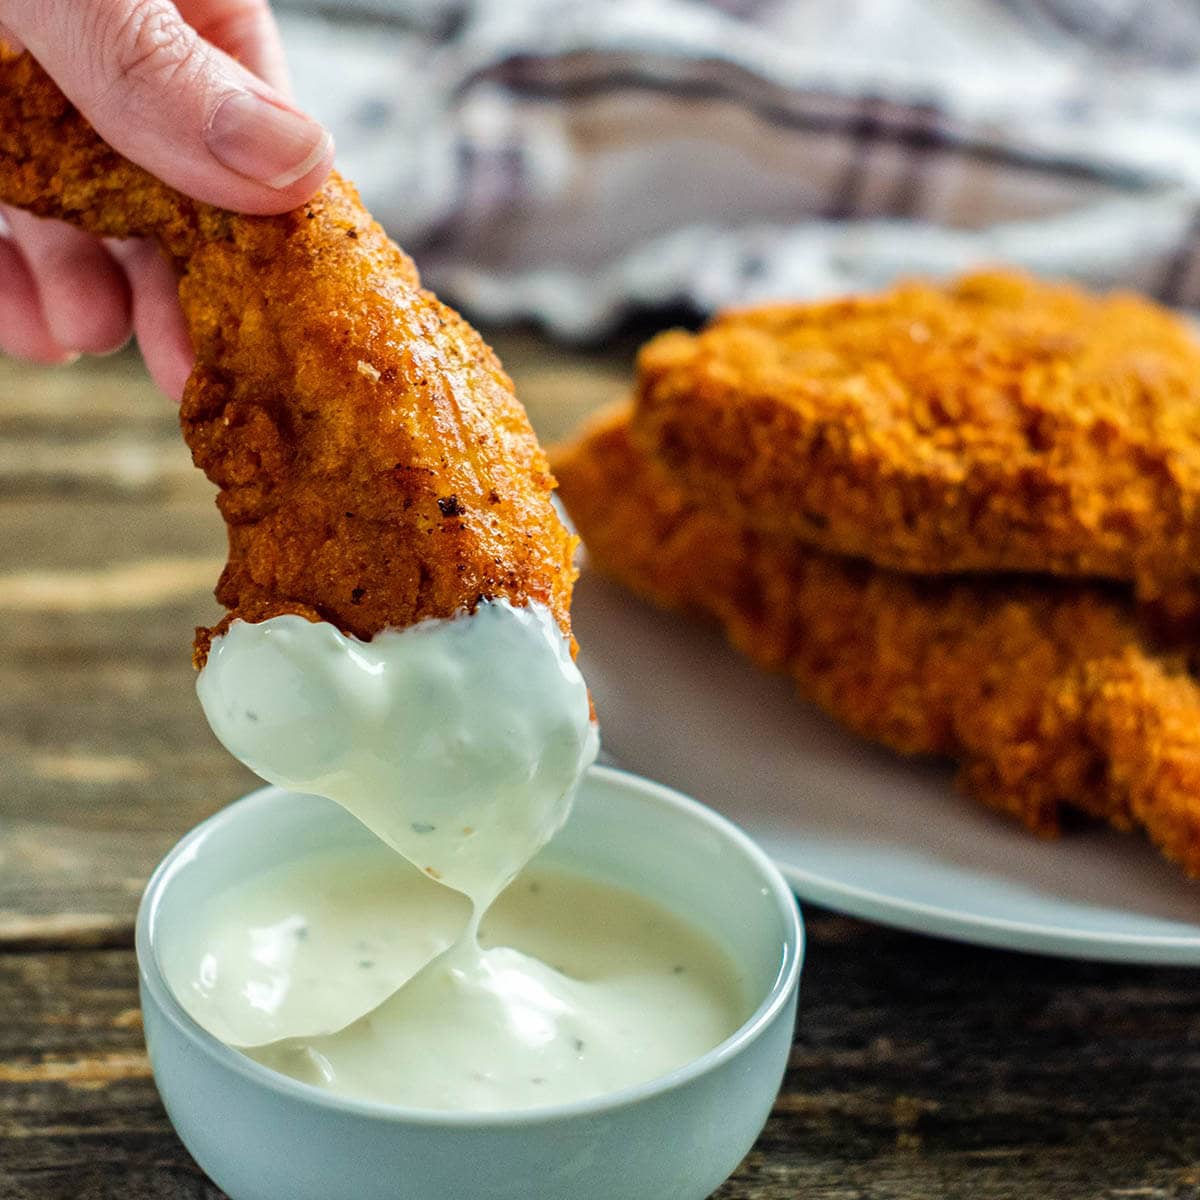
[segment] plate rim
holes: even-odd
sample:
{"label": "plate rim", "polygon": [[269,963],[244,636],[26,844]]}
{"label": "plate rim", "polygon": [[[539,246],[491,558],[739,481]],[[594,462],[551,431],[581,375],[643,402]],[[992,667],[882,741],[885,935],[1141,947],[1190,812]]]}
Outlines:
{"label": "plate rim", "polygon": [[[1200,966],[1200,936],[1131,934],[1094,932],[1053,925],[1028,923],[1008,918],[966,914],[922,901],[904,900],[852,884],[846,884],[784,860],[768,849],[777,866],[801,899],[827,907],[839,913],[900,930],[972,945],[1086,961],[1162,966]],[[762,845],[762,836],[755,831],[749,835]]]}

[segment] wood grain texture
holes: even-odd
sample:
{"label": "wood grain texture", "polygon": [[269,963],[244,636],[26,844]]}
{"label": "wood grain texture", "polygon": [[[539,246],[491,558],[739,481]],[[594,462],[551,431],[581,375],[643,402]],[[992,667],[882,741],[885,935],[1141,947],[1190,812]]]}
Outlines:
{"label": "wood grain texture", "polygon": [[[720,1200],[862,1200],[966,1196],[981,1200],[1039,1197],[1195,1197],[1200,1191],[1200,978],[1195,973],[1102,967],[970,949],[879,929],[813,910],[809,915],[810,947],[791,1068],[767,1130],[740,1170],[717,1194]],[[0,1117],[0,1196],[40,1200],[76,1197],[217,1197],[172,1134],[158,1102],[142,1047],[131,951],[83,951],[0,955]]]}
{"label": "wood grain texture", "polygon": [[[213,618],[211,587],[224,542],[208,486],[188,462],[170,405],[155,395],[130,355],[51,372],[0,362],[0,930],[0,1200],[217,1200],[220,1196],[179,1145],[157,1100],[141,1041],[131,923],[144,877],[181,832],[255,783],[211,738],[194,698],[189,646],[192,625]],[[1200,1198],[1200,972],[1101,967],[990,952],[894,933],[814,910],[792,1066],[768,1128],[718,1200],[917,1200],[945,1196],[987,1200]],[[561,354],[522,334],[497,345],[543,437],[560,438],[580,416],[624,391],[631,361],[626,350],[604,357]]]}

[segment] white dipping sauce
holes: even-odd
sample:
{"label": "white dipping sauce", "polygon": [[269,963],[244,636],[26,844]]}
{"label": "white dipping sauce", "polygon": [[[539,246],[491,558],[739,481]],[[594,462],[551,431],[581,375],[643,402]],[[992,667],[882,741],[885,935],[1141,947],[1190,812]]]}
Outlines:
{"label": "white dipping sauce", "polygon": [[[483,913],[565,820],[580,778],[598,750],[586,686],[552,617],[542,606],[490,602],[468,614],[381,633],[368,644],[293,615],[234,625],[213,644],[197,690],[213,731],[233,754],[270,782],[334,799],[441,887],[343,852],[279,868],[214,903],[198,923],[197,943],[164,963],[177,996],[209,1031],[277,1071],[342,1094],[417,1107],[456,1110],[510,1109],[582,1099],[651,1079],[713,1048],[745,1019],[745,1002],[728,958],[705,938],[645,898],[575,875],[530,873],[502,898],[479,933]],[[463,910],[448,887],[469,897],[470,913]]]}
{"label": "white dipping sauce", "polygon": [[[529,867],[498,899],[481,923],[480,947],[465,939],[422,971],[439,948],[453,944],[468,923],[468,906],[453,892],[430,882],[381,846],[325,851],[277,868],[220,896],[198,915],[191,936],[163,965],[175,993],[198,1022],[269,1068],[341,1094],[422,1109],[501,1110],[587,1098],[666,1073],[716,1045],[747,1016],[743,989],[727,956],[709,939],[657,904],[626,890],[551,867]],[[257,1030],[279,1039],[260,1046]]]}
{"label": "white dipping sauce", "polygon": [[232,754],[269,782],[333,799],[431,877],[467,894],[481,911],[565,821],[579,779],[599,747],[585,683],[554,620],[542,606],[491,602],[450,620],[427,620],[405,629],[380,632],[370,643],[348,637],[330,624],[287,615],[254,624],[238,622],[214,642],[196,688],[212,730]]}
{"label": "white dipping sauce", "polygon": [[259,1046],[288,1037],[333,1034],[374,1009],[463,934],[472,908],[463,895],[433,882],[380,843],[371,850],[335,847],[270,869],[213,898],[196,915],[185,936],[161,948],[162,966],[180,1002],[201,1025],[227,1044],[239,1047]]}

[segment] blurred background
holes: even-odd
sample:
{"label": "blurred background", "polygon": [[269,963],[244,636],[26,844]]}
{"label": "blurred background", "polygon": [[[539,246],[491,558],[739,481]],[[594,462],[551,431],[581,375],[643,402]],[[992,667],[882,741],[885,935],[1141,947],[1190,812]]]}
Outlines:
{"label": "blurred background", "polygon": [[532,322],[564,342],[594,343],[631,318],[659,313],[702,315],[731,302],[876,287],[902,272],[952,272],[980,261],[1004,260],[1101,285],[1129,284],[1180,306],[1200,300],[1196,218],[1200,168],[1200,7],[1191,0],[476,0],[276,0],[301,101],[335,130],[342,170],[359,182],[369,206],[415,257],[429,285],[484,325]]}
{"label": "blurred background", "polygon": [[[945,273],[999,259],[1098,285],[1129,284],[1176,305],[1200,308],[1200,2],[1187,0],[276,0],[301,102],[335,130],[341,167],[417,262],[428,284],[477,322],[500,354],[542,438],[559,439],[586,413],[628,392],[637,342],[655,329],[735,302],[879,287],[901,272]],[[195,701],[190,629],[217,617],[211,592],[227,550],[210,483],[192,466],[176,417],[132,351],[47,370],[0,357],[0,1095],[0,1195],[34,1197],[212,1197],[160,1110],[143,1053],[132,949],[133,914],[148,871],[184,831],[256,783],[214,740]],[[1200,1181],[1196,1112],[1197,975],[1108,975],[1099,967],[977,955],[823,916],[809,925],[822,967],[805,977],[808,1042],[797,1052],[804,1085],[729,1195],[1196,1196]]]}

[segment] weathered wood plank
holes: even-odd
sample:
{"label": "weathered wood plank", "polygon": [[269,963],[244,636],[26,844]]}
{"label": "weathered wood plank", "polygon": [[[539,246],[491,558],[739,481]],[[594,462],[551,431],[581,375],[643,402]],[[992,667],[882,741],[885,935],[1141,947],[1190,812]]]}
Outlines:
{"label": "weathered wood plank", "polygon": [[37,939],[29,919],[81,913],[80,933],[128,926],[147,872],[181,832],[256,783],[253,777],[221,750],[208,730],[193,696],[194,677],[188,658],[188,630],[212,612],[212,601],[201,595],[190,603],[167,603],[152,609],[110,608],[90,613],[8,611],[0,631],[0,755],[4,763],[5,794],[0,809],[0,941]]}
{"label": "weathered wood plank", "polygon": [[[886,931],[813,911],[798,1033],[787,1078],[771,1121],[752,1154],[718,1196],[722,1200],[972,1197],[976,1200],[1025,1200],[1029,1197],[1194,1197],[1200,1193],[1200,973],[1104,967],[977,950]],[[128,950],[0,955],[0,1196],[36,1200],[64,1197],[216,1197],[175,1139],[156,1098],[141,1045],[133,956]]]}
{"label": "weathered wood plank", "polygon": [[98,1197],[215,1197],[221,1194],[204,1180],[174,1137],[154,1091],[143,1046],[133,958],[129,951],[0,955],[0,1085],[0,1197]]}
{"label": "weathered wood plank", "polygon": [[175,407],[155,393],[133,356],[126,355],[53,372],[0,362],[0,665],[0,751],[5,789],[0,801],[0,945],[128,944],[138,894],[149,870],[180,832],[250,785],[250,777],[215,745],[195,705],[188,647],[191,628],[217,611],[210,593],[223,556],[224,536],[208,484],[194,468],[178,432]]}

